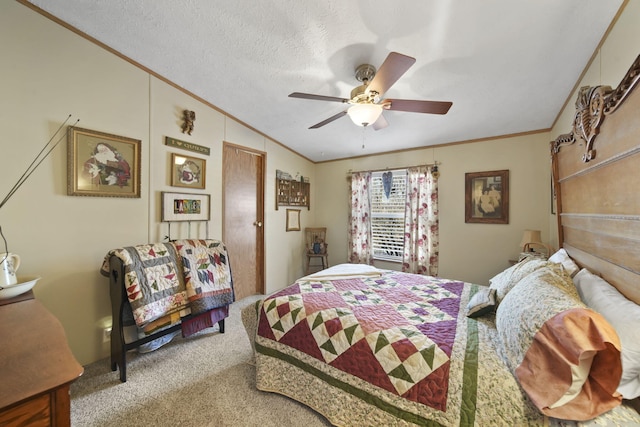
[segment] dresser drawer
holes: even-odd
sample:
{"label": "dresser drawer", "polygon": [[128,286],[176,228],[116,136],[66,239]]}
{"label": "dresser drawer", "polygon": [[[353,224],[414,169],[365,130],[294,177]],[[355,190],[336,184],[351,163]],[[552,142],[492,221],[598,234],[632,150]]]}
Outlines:
{"label": "dresser drawer", "polygon": [[0,426],[28,426],[32,427],[51,426],[51,418],[50,395],[43,395],[38,397],[34,398],[14,407],[0,411]]}

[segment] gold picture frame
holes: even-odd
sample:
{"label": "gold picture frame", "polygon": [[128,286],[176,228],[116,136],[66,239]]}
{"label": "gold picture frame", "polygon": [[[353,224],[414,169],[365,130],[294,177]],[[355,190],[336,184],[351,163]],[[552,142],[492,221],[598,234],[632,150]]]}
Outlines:
{"label": "gold picture frame", "polygon": [[204,159],[187,156],[176,153],[172,153],[171,160],[171,186],[180,187],[199,189],[205,189],[206,184],[206,160]]}
{"label": "gold picture frame", "polygon": [[509,224],[509,170],[499,170],[465,174],[465,223]]}
{"label": "gold picture frame", "polygon": [[67,194],[73,196],[125,197],[130,198],[140,198],[141,140],[75,127],[69,127],[67,133]]}
{"label": "gold picture frame", "polygon": [[286,231],[300,231],[300,209],[286,209]]}
{"label": "gold picture frame", "polygon": [[161,192],[161,222],[188,221],[210,221],[210,195],[206,194],[174,193],[175,192]]}

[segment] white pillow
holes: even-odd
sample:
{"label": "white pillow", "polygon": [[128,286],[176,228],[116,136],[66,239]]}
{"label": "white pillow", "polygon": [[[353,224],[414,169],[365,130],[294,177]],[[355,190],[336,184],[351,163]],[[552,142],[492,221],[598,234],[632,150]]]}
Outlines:
{"label": "white pillow", "polygon": [[551,256],[548,260],[549,262],[558,263],[562,264],[565,269],[570,276],[573,277],[576,275],[579,270],[578,266],[569,256],[565,249],[561,248]]}
{"label": "white pillow", "polygon": [[584,268],[577,273],[573,279],[582,300],[587,306],[600,313],[615,329],[620,339],[622,349],[621,353],[622,363],[622,377],[617,391],[626,399],[633,399],[640,396],[640,306],[624,297],[617,289],[600,277]]}

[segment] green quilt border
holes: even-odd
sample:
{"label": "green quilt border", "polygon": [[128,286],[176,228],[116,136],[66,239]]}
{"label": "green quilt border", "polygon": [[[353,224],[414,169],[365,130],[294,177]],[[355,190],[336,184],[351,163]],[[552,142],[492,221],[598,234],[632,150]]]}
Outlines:
{"label": "green quilt border", "polygon": [[446,427],[443,424],[430,420],[408,411],[402,410],[385,401],[380,398],[333,377],[291,356],[274,349],[269,348],[256,343],[256,351],[264,355],[280,359],[303,370],[308,373],[313,375],[332,386],[351,394],[366,402],[371,404],[388,413],[409,422],[430,427]]}

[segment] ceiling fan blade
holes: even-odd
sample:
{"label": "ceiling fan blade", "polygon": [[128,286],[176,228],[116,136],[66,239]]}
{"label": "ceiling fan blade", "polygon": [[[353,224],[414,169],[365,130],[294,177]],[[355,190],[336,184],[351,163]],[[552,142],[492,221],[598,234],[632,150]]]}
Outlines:
{"label": "ceiling fan blade", "polygon": [[391,52],[377,71],[373,79],[369,84],[366,91],[375,91],[381,96],[415,63],[416,59],[396,52]]}
{"label": "ceiling fan blade", "polygon": [[321,127],[342,117],[347,114],[347,110],[345,110],[329,118],[310,127],[308,128],[311,129],[316,129]]}
{"label": "ceiling fan blade", "polygon": [[343,98],[328,96],[295,92],[288,95],[289,97],[296,98],[325,101],[337,102],[346,103],[349,101]]}
{"label": "ceiling fan blade", "polygon": [[423,113],[436,114],[446,114],[452,105],[452,102],[436,101],[413,100],[391,99],[384,99],[384,108],[391,110],[399,111]]}
{"label": "ceiling fan blade", "polygon": [[389,125],[386,119],[382,113],[377,120],[372,124],[373,129],[377,131],[378,130],[385,128]]}

